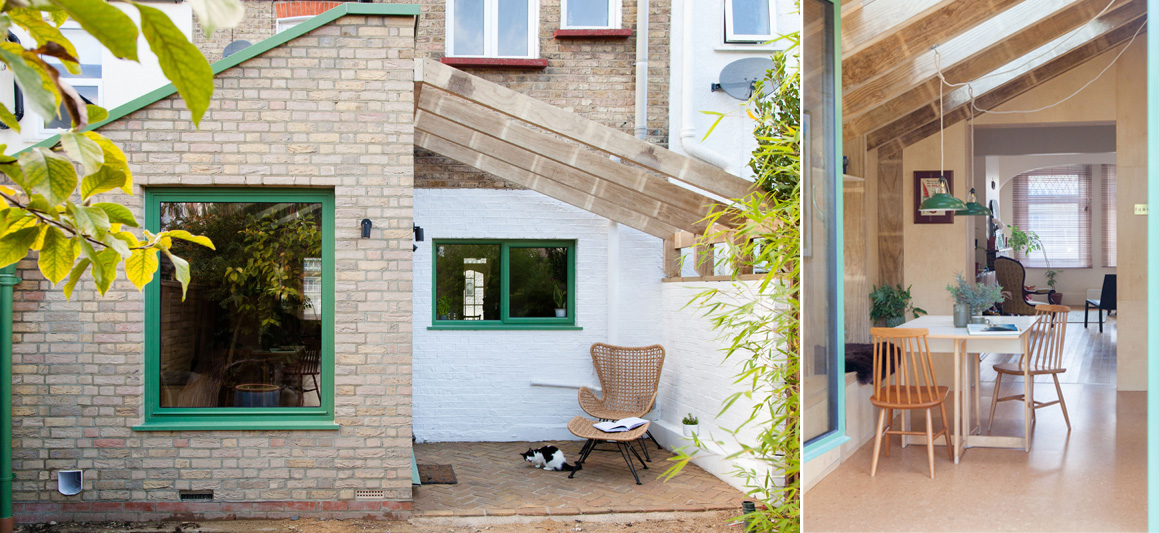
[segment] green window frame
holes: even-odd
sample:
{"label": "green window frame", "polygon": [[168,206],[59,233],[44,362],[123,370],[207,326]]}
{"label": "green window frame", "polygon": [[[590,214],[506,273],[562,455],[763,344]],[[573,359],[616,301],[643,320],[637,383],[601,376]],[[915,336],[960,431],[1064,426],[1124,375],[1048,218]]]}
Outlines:
{"label": "green window frame", "polygon": [[335,204],[332,190],[224,188],[205,189],[191,188],[145,188],[145,228],[153,232],[161,230],[160,207],[163,202],[271,202],[320,203],[322,207],[322,307],[322,336],[319,384],[321,395],[320,407],[273,407],[161,408],[160,403],[160,317],[161,295],[160,271],[145,289],[145,377],[144,422],[132,428],[136,431],[212,430],[312,430],[339,429],[334,420],[335,409],[334,390],[334,318]]}
{"label": "green window frame", "polygon": [[[527,330],[582,330],[576,324],[575,286],[576,282],[576,240],[462,239],[433,239],[431,249],[431,326],[427,329],[436,330],[477,330],[481,329],[508,330],[522,329]],[[440,320],[437,314],[436,304],[438,297],[438,272],[437,267],[439,246],[449,244],[479,244],[500,246],[500,318],[496,320]],[[562,318],[550,317],[541,317],[531,318],[510,316],[510,252],[512,248],[533,248],[536,247],[567,247],[567,316]]]}

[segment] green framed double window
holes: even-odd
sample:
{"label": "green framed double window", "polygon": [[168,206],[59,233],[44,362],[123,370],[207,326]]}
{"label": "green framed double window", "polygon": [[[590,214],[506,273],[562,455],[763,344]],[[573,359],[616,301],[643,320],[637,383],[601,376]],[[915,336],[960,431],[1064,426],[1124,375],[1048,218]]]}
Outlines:
{"label": "green framed double window", "polygon": [[573,329],[576,323],[575,294],[575,241],[485,240],[457,240],[435,239],[432,248],[433,282],[432,329]]}
{"label": "green framed double window", "polygon": [[334,429],[334,198],[331,190],[180,189],[168,188],[145,191],[145,225],[151,232],[180,229],[211,238],[216,249],[175,241],[172,252],[189,262],[191,282],[183,296],[173,262],[162,254],[159,272],[145,290],[145,417],[136,430]]}

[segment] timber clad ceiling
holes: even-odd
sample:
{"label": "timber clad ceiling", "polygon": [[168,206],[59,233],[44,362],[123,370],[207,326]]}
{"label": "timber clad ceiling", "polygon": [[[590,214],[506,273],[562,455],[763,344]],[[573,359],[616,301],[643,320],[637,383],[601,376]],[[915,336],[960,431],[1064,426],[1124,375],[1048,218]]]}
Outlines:
{"label": "timber clad ceiling", "polygon": [[[843,135],[848,138],[865,135],[865,148],[896,152],[939,131],[939,84],[932,46],[936,45],[942,71],[949,83],[972,82],[972,94],[978,108],[991,109],[1098,56],[1127,43],[1146,20],[1146,0],[1117,0],[1093,23],[1091,19],[1108,7],[1109,0],[846,0],[842,7]],[[942,87],[946,126],[970,117],[971,89]]]}
{"label": "timber clad ceiling", "polygon": [[713,166],[676,153],[443,64],[429,59],[416,61],[415,145],[422,147],[553,198],[666,240],[681,231],[702,233],[706,230],[701,220],[716,203],[713,199],[667,181],[673,179],[727,199],[742,198],[750,192],[752,183]]}

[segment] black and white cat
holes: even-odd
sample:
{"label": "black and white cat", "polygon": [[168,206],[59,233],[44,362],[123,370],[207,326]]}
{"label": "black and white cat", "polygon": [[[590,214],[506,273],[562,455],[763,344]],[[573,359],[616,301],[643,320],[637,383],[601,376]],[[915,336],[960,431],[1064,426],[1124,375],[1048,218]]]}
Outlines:
{"label": "black and white cat", "polygon": [[574,466],[566,463],[564,453],[555,446],[548,445],[537,449],[529,449],[521,455],[527,462],[536,467],[554,471],[570,471],[574,470]]}

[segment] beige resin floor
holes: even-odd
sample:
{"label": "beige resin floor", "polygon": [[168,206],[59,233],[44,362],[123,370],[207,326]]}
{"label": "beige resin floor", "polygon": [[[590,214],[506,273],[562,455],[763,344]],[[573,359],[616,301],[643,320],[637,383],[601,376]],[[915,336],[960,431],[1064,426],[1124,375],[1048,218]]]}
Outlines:
{"label": "beige resin floor", "polygon": [[[1100,367],[1114,361],[1099,363],[1105,352],[1097,350],[1075,361],[1088,377],[1062,384],[1073,428],[1069,438],[1058,407],[1040,409],[1031,451],[974,448],[967,451],[956,466],[948,457],[944,447],[937,447],[935,458],[936,479],[929,479],[925,446],[893,447],[891,457],[880,459],[876,478],[869,475],[873,446],[871,441],[804,495],[804,531],[974,531],[1145,531],[1146,525],[1146,392],[1116,392],[1113,385],[1089,383],[1105,373]],[[1022,414],[1015,402],[999,405],[994,434],[1021,434]],[[1096,326],[1084,331],[1081,323],[1068,327],[1067,342],[1075,347],[1095,345],[1114,334],[1114,319],[1100,337]],[[1051,401],[1055,396],[1052,384],[1039,383],[1035,399]],[[984,382],[982,407],[988,415],[992,382]],[[1009,388],[1004,379],[1003,394],[1012,394],[1022,386]]]}

